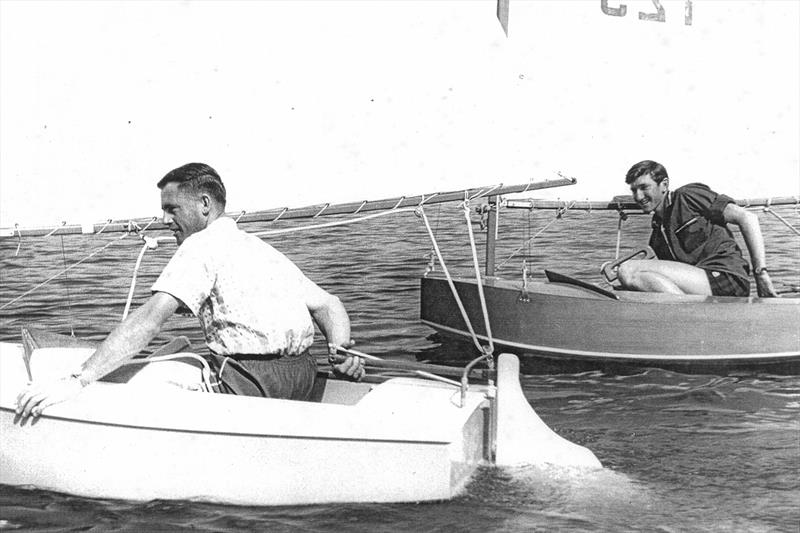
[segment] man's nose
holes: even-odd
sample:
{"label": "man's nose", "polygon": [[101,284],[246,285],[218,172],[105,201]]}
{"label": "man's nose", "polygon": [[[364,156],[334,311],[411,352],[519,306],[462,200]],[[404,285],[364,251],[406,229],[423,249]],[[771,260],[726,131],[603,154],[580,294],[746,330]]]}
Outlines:
{"label": "man's nose", "polygon": [[165,224],[170,224],[173,219],[172,215],[168,214],[167,212],[163,212],[162,222]]}

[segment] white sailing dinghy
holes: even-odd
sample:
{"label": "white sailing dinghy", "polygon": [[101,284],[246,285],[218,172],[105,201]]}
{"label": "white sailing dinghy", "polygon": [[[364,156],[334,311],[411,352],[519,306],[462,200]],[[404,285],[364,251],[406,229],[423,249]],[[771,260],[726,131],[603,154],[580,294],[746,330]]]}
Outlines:
{"label": "white sailing dinghy", "polygon": [[[93,352],[93,347],[65,338],[24,330],[22,343],[0,343],[0,482],[90,497],[135,500],[197,500],[247,505],[285,505],[342,502],[398,502],[449,499],[457,495],[480,465],[550,464],[599,469],[600,463],[591,451],[559,437],[540,420],[523,395],[519,381],[519,363],[515,355],[499,355],[496,370],[490,356],[484,383],[469,383],[473,364],[467,366],[460,381],[435,377],[436,367],[410,362],[415,377],[395,377],[355,383],[320,374],[313,401],[292,401],[208,393],[208,372],[193,353],[181,353],[136,362],[85,388],[76,399],[46,408],[37,420],[20,420],[15,411],[17,394],[28,381],[66,376]],[[432,196],[398,200],[392,209],[434,200]],[[517,188],[514,192],[554,185],[546,182]],[[435,201],[452,201],[452,193],[442,193]],[[357,206],[357,211],[375,209],[365,202]],[[383,362],[384,366],[404,367],[403,362]]]}

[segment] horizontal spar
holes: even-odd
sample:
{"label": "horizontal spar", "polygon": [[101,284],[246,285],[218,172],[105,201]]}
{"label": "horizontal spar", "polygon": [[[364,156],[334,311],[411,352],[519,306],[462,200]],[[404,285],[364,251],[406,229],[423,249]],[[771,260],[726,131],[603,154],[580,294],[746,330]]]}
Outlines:
{"label": "horizontal spar", "polygon": [[[353,215],[362,213],[462,201],[466,198],[472,200],[479,198],[524,192],[576,184],[576,180],[572,178],[561,178],[518,185],[498,185],[430,194],[337,204],[323,204],[292,208],[281,208],[249,213],[242,211],[225,214],[243,224],[258,222],[273,222],[278,220],[305,219],[336,215]],[[0,228],[0,238],[31,236],[45,236],[75,234],[89,234],[136,231],[141,229],[160,230],[167,229],[166,225],[158,221],[157,217],[118,221],[109,220],[101,223],[80,225],[64,223],[58,227],[8,228]]]}
{"label": "horizontal spar", "polygon": [[[609,210],[620,211],[641,209],[630,195],[614,197],[611,201],[569,200],[517,199],[508,199],[503,203],[503,207],[514,209],[529,209],[555,210],[559,209],[578,210]],[[777,197],[775,198],[759,198],[735,200],[737,204],[743,207],[764,207],[794,205],[800,205],[800,197]]]}
{"label": "horizontal spar", "polygon": [[[363,357],[366,368],[381,369],[389,371],[394,371],[414,373],[425,373],[446,376],[462,377],[464,373],[464,367],[442,365],[412,361],[380,358],[358,351],[339,347],[337,353],[344,355]],[[495,379],[496,375],[495,371],[487,369],[474,368],[470,370],[469,377],[482,380]],[[318,355],[317,358],[318,365],[322,366],[327,363],[327,356]]]}

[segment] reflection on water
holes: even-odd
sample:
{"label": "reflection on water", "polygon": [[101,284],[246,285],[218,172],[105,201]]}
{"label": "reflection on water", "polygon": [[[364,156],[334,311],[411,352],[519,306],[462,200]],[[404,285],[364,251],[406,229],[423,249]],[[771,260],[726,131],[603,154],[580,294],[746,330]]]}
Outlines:
{"label": "reflection on water", "polygon": [[[535,468],[481,469],[461,496],[451,501],[422,504],[376,504],[267,508],[234,507],[192,502],[134,503],[85,499],[0,485],[0,530],[13,529],[59,531],[89,529],[128,531],[168,530],[233,531],[255,530],[442,531],[461,529],[496,531],[564,530],[635,531],[798,531],[800,515],[800,376],[774,376],[756,372],[730,375],[690,375],[655,369],[617,371],[568,368],[536,360],[523,360],[523,392],[545,422],[559,434],[592,450],[606,468],[595,472]],[[469,343],[447,343],[418,321],[419,276],[424,271],[430,251],[424,228],[412,214],[347,227],[283,236],[269,241],[293,259],[312,279],[341,298],[350,312],[357,349],[385,357],[458,364],[473,358],[477,350]],[[101,253],[0,312],[0,340],[19,342],[19,328],[27,323],[100,341],[120,320],[141,241],[111,235],[22,239],[18,257],[16,240],[0,239],[0,307],[104,245],[116,241]],[[511,212],[502,216],[498,263],[522,246],[524,254],[533,254],[534,276],[542,279],[545,266],[603,285],[598,265],[614,257],[617,216],[613,213],[569,213],[527,248],[524,240],[552,220],[552,212]],[[800,242],[775,219],[762,216],[772,277],[781,288],[800,285]],[[462,216],[442,206],[439,218],[431,214],[449,268],[456,274],[470,274],[472,265]],[[149,287],[175,249],[168,245],[146,254],[139,276],[134,306],[147,299]],[[159,343],[179,334],[188,336],[198,350],[203,346],[196,319],[175,316],[158,338]],[[623,251],[645,244],[649,229],[646,217],[630,217],[623,238]],[[512,257],[501,270],[504,275],[519,276],[521,260]],[[797,226],[799,216],[789,209],[783,216]]]}

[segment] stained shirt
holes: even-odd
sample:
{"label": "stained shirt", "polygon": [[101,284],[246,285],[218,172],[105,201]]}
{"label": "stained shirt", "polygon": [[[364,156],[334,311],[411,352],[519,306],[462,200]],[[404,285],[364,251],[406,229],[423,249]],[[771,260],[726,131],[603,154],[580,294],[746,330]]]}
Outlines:
{"label": "stained shirt", "polygon": [[179,247],[151,289],[170,294],[186,305],[199,320],[209,349],[220,355],[243,354],[269,354],[292,355],[300,354],[314,342],[314,328],[303,294],[304,274],[288,258],[260,239],[238,229],[233,219],[221,217],[202,230],[188,237]]}
{"label": "stained shirt", "polygon": [[723,212],[726,206],[735,200],[725,195],[716,193],[704,184],[692,183],[676,189],[666,200],[668,204],[664,207],[663,218],[653,215],[650,244],[659,259],[675,260],[709,270],[731,273],[745,278],[749,277],[749,266],[724,219]]}

